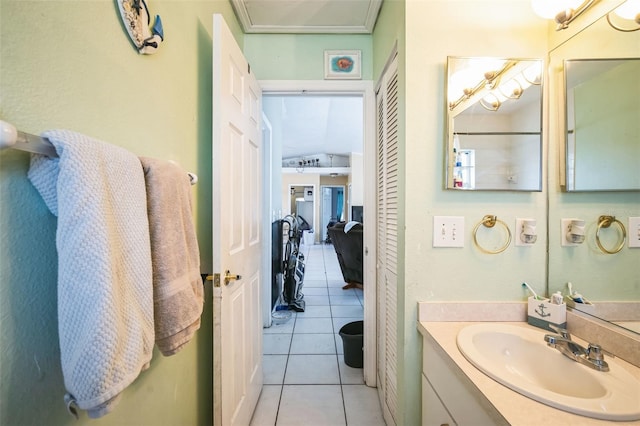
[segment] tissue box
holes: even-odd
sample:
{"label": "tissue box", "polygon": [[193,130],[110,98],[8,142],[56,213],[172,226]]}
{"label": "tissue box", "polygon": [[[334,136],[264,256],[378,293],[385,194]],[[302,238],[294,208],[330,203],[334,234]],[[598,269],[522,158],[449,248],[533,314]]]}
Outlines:
{"label": "tissue box", "polygon": [[554,325],[554,326],[566,329],[566,304],[552,304],[549,299],[537,300],[532,296],[528,298],[528,324],[547,330],[556,332],[548,325]]}

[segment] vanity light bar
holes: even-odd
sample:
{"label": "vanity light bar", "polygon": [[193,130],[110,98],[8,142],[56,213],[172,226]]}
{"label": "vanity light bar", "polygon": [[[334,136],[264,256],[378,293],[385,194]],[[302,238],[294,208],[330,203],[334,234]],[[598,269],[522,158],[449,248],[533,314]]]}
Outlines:
{"label": "vanity light bar", "polygon": [[517,61],[508,61],[499,71],[489,71],[485,73],[485,78],[478,82],[476,86],[472,88],[468,88],[464,89],[464,94],[457,100],[449,103],[449,109],[452,111],[463,102],[471,98],[488,87],[491,90],[495,88],[499,82],[500,78],[510,69],[514,67],[517,63]]}

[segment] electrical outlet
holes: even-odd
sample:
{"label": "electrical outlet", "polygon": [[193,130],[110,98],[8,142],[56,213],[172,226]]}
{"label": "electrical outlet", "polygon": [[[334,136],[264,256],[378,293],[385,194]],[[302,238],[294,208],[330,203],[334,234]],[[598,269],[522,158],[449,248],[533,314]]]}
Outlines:
{"label": "electrical outlet", "polygon": [[433,247],[464,247],[464,217],[454,216],[434,216],[433,221]]}
{"label": "electrical outlet", "polygon": [[628,248],[640,248],[640,217],[628,217]]}
{"label": "electrical outlet", "polygon": [[[515,246],[523,246],[530,247],[534,245],[537,239],[537,235],[536,228],[535,219],[527,218],[516,218],[515,237]],[[523,232],[525,223],[528,223],[534,227],[529,229],[535,233],[526,237],[522,236]]]}

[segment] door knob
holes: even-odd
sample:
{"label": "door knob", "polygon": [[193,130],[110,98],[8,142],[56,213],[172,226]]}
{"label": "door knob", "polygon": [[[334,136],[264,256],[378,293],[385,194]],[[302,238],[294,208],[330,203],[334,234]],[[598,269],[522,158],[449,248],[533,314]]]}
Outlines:
{"label": "door knob", "polygon": [[242,279],[241,278],[241,276],[236,274],[231,274],[229,270],[228,269],[225,273],[224,281],[225,285],[229,285],[231,281],[238,280]]}

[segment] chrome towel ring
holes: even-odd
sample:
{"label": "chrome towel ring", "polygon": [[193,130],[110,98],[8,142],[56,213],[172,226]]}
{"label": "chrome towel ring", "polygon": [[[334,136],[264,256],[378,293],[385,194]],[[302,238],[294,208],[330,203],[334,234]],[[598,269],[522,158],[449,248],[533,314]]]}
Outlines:
{"label": "chrome towel ring", "polygon": [[[607,254],[615,254],[621,251],[625,244],[626,240],[626,231],[625,227],[622,222],[618,220],[613,216],[601,215],[598,220],[596,235],[596,242],[601,251]],[[603,246],[600,240],[600,232],[602,228],[609,228],[613,224],[617,224],[622,234],[622,239],[619,245],[615,249],[611,250],[608,249]]]}
{"label": "chrome towel ring", "polygon": [[[474,243],[478,249],[487,254],[497,254],[502,252],[507,249],[511,242],[512,237],[509,228],[506,223],[500,220],[494,215],[485,215],[481,221],[476,224],[473,230],[473,239]],[[507,232],[508,237],[506,243],[501,247],[493,251],[488,250],[480,245],[477,239],[477,232],[480,226],[483,225],[488,228],[493,228],[497,222],[504,227]]]}

